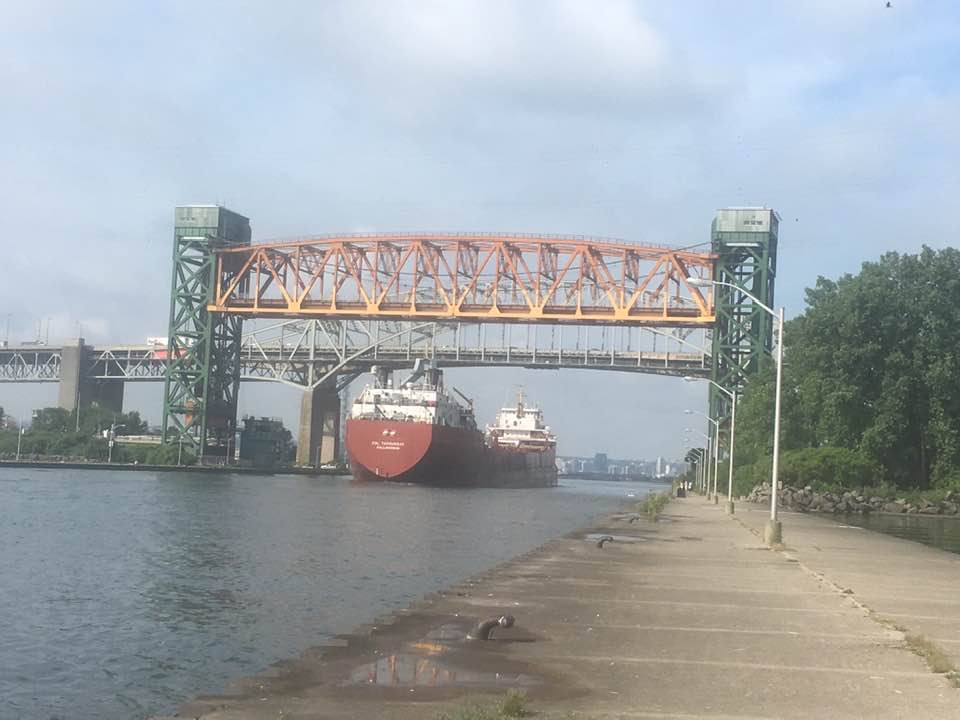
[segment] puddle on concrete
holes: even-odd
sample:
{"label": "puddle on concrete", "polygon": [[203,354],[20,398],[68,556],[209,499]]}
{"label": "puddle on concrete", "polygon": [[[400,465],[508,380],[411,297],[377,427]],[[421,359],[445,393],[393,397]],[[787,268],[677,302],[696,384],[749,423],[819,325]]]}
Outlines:
{"label": "puddle on concrete", "polygon": [[463,668],[437,659],[411,653],[397,653],[357,667],[341,685],[352,686],[375,686],[393,688],[432,687],[531,687],[542,684],[540,680],[526,673],[488,672]]}
{"label": "puddle on concrete", "polygon": [[[510,688],[524,688],[531,698],[569,698],[582,696],[586,691],[578,685],[574,677],[563,676],[509,656],[511,643],[544,640],[520,626],[496,629],[490,641],[466,641],[465,637],[486,615],[405,611],[393,615],[392,621],[339,637],[336,646],[317,647],[306,651],[299,657],[279,663],[267,672],[232,683],[229,695],[205,698],[182,708],[181,717],[195,717],[197,708],[224,707],[256,707],[266,698],[300,697],[309,692],[313,697],[334,703],[430,700],[459,697],[463,693],[502,692]],[[361,710],[356,717],[373,716]]]}

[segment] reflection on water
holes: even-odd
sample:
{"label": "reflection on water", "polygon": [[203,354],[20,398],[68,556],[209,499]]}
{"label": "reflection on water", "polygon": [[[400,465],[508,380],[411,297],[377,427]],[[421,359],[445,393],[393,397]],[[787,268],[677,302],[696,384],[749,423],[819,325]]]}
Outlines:
{"label": "reflection on water", "polygon": [[[521,553],[619,507],[629,493],[642,497],[649,487],[637,484],[563,480],[559,488],[531,490],[452,490],[385,485],[356,486],[341,478],[223,476],[215,478],[186,474],[100,473],[96,471],[0,469],[0,628],[0,718],[94,718],[110,720],[168,713],[193,694],[220,691],[229,679],[252,674],[375,617]],[[363,671],[405,682],[446,681],[490,682],[453,667],[419,665],[411,658]]]}
{"label": "reflection on water", "polygon": [[960,554],[960,518],[947,516],[942,516],[872,513],[863,515],[844,515],[842,522],[925,544]]}

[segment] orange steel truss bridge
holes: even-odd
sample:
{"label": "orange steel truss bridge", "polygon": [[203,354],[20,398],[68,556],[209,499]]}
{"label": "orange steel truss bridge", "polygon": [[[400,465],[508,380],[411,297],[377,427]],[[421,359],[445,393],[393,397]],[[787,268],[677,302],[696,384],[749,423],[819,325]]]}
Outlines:
{"label": "orange steel truss bridge", "polygon": [[[703,289],[690,279],[720,278],[772,303],[773,278],[775,237],[757,234],[759,220],[749,213],[732,221],[746,228],[745,234],[712,235],[709,252],[581,236],[487,233],[405,233],[321,236],[252,244],[249,219],[217,205],[197,205],[176,208],[169,336],[164,373],[164,441],[191,443],[203,456],[227,451],[236,429],[237,394],[241,377],[249,378],[250,364],[243,364],[245,319],[331,323],[374,322],[376,341],[357,349],[366,358],[389,355],[388,344],[400,336],[380,329],[391,323],[412,328],[497,325],[570,331],[547,351],[535,338],[528,356],[510,350],[500,363],[563,367],[573,360],[570,338],[574,328],[684,333],[713,331],[710,368],[704,367],[702,345],[700,357],[685,358],[690,374],[715,374],[718,367],[726,367],[737,379],[747,357],[740,352],[761,326],[761,317],[739,290],[725,294]],[[584,350],[582,367],[630,366],[647,372],[676,373],[677,356],[673,368],[654,367],[661,361],[634,344],[631,349],[615,348],[609,360]],[[492,364],[482,336],[473,347],[482,349],[477,359],[458,342],[431,346],[430,356],[441,365]],[[305,387],[338,386],[362,365],[352,353],[344,353],[344,359],[302,382]],[[302,361],[302,354],[287,358]]]}
{"label": "orange steel truss bridge", "polygon": [[712,254],[577,236],[419,233],[330,236],[219,249],[215,253],[215,290],[207,311],[248,317],[405,319],[443,321],[605,324],[668,327],[708,327],[716,321],[710,296],[688,281],[689,276],[711,277]]}

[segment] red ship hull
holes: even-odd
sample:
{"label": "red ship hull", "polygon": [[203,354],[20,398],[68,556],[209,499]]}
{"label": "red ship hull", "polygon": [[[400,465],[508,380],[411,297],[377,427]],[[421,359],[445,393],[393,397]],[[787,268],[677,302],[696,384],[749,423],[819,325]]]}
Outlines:
{"label": "red ship hull", "polygon": [[414,422],[348,419],[346,431],[346,444],[353,477],[359,481],[385,481],[454,487],[547,487],[557,485],[555,450],[551,447],[544,451],[515,451],[486,448],[482,434],[478,430]]}

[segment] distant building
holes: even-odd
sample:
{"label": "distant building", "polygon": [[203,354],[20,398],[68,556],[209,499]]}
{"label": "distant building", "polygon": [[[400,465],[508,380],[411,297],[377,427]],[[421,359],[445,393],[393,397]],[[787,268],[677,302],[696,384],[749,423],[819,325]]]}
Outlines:
{"label": "distant building", "polygon": [[607,453],[598,453],[594,455],[593,468],[595,472],[604,473],[608,472],[608,465],[609,463]]}

